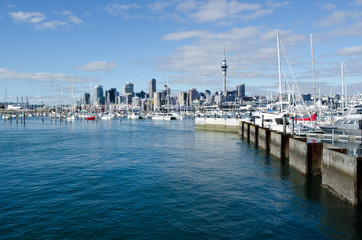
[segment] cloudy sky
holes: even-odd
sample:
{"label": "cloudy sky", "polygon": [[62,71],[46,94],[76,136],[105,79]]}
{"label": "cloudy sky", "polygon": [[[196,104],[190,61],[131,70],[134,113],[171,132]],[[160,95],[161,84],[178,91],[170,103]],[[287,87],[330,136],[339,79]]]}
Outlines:
{"label": "cloudy sky", "polygon": [[350,94],[362,91],[362,0],[308,1],[273,1],[209,0],[166,0],[162,1],[142,0],[53,0],[2,0],[0,4],[0,28],[2,33],[0,40],[0,103],[4,99],[13,100],[18,96],[29,96],[30,101],[46,101],[62,94],[68,97],[78,98],[92,86],[100,84],[106,89],[114,87],[121,90],[126,82],[134,82],[136,91],[147,90],[147,82],[154,77],[160,90],[167,81],[174,94],[193,88],[203,92],[206,88],[213,91],[222,89],[222,73],[220,68],[225,48],[228,67],[227,88],[231,90],[238,84],[245,83],[247,95],[278,92],[278,82],[277,33],[280,33],[280,48],[283,88],[299,88],[302,93],[313,92],[312,62],[310,33],[313,33],[315,73],[316,88],[323,93],[341,93],[341,62],[344,62],[344,79]]}

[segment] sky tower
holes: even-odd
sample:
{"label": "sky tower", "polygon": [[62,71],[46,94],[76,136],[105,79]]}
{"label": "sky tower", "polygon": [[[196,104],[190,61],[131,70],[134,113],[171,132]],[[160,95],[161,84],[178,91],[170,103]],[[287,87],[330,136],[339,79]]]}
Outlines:
{"label": "sky tower", "polygon": [[226,88],[226,77],[227,67],[228,67],[226,63],[225,48],[224,49],[224,58],[223,58],[221,67],[223,75],[223,95],[225,96],[227,95]]}

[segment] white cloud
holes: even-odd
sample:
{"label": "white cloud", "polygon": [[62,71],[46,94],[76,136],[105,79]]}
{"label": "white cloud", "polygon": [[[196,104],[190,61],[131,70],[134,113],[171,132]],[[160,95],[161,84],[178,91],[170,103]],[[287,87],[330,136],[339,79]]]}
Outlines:
{"label": "white cloud", "polygon": [[335,11],[331,14],[326,17],[326,18],[321,20],[315,24],[316,26],[321,27],[329,27],[337,25],[338,26],[343,25],[345,24],[347,20],[357,20],[361,19],[362,15],[362,11],[356,10],[339,10]]}
{"label": "white cloud", "polygon": [[70,83],[85,83],[95,79],[84,77],[79,77],[62,73],[28,73],[13,71],[2,68],[0,68],[0,79],[13,80],[27,80],[39,82],[50,82],[55,81],[53,82]]}
{"label": "white cloud", "polygon": [[328,11],[336,9],[336,8],[335,4],[331,3],[326,3],[328,4],[320,5],[321,10],[322,9]]}
{"label": "white cloud", "polygon": [[349,3],[349,5],[356,6],[362,6],[362,0],[354,0],[354,1]]}
{"label": "white cloud", "polygon": [[113,15],[119,15],[126,16],[126,12],[132,9],[135,9],[140,8],[139,5],[133,3],[131,4],[108,4],[104,9],[109,13]]}
{"label": "white cloud", "polygon": [[237,19],[245,20],[249,20],[262,17],[273,13],[275,9],[289,5],[292,2],[286,1],[280,2],[268,1],[264,4],[256,3],[248,3],[237,0],[186,0],[182,1],[178,0],[179,1],[160,1],[147,5],[149,9],[158,13],[157,18],[162,19],[171,17],[178,21],[193,20],[200,23],[214,23],[218,25],[229,25]]}
{"label": "white cloud", "polygon": [[330,32],[329,35],[334,36],[351,36],[358,37],[362,36],[362,22],[358,22],[356,23],[342,28],[338,28]]}
{"label": "white cloud", "polygon": [[16,6],[12,4],[7,4],[6,7],[9,8],[15,8]]}
{"label": "white cloud", "polygon": [[176,11],[184,12],[188,12],[198,8],[200,4],[200,3],[194,0],[185,0],[187,1],[183,1],[177,4],[175,8]]}
{"label": "white cloud", "polygon": [[37,12],[13,12],[9,13],[10,17],[16,22],[18,23],[22,22],[35,24],[41,22],[46,19],[46,17],[43,13]]}
{"label": "white cloud", "polygon": [[38,24],[33,27],[36,29],[57,29],[62,26],[67,26],[68,24],[67,22],[57,21],[50,21],[46,22],[41,23],[43,24]]}
{"label": "white cloud", "polygon": [[155,2],[151,4],[147,5],[148,8],[154,11],[163,11],[168,7],[173,5],[174,3],[175,2],[162,1],[159,1]]}
{"label": "white cloud", "polygon": [[212,22],[220,20],[227,18],[231,18],[236,16],[244,12],[260,10],[263,6],[259,4],[255,4],[241,3],[237,1],[217,0],[211,0],[204,4],[199,7],[196,12],[190,13],[190,17],[200,22]]}
{"label": "white cloud", "polygon": [[[211,89],[220,86],[222,77],[220,66],[223,55],[224,45],[226,50],[228,69],[228,85],[234,86],[241,81],[248,81],[245,83],[260,84],[266,80],[270,82],[277,81],[277,61],[276,34],[280,32],[283,43],[283,45],[292,55],[287,57],[292,61],[297,64],[301,61],[300,58],[294,56],[293,46],[303,43],[307,47],[309,46],[307,37],[287,30],[269,30],[262,27],[248,26],[241,28],[232,28],[225,32],[199,31],[196,30],[171,33],[166,35],[161,39],[168,40],[183,40],[191,37],[196,38],[193,45],[185,45],[177,49],[173,54],[159,58],[156,64],[159,69],[176,73],[172,78],[174,83],[183,84],[192,83],[201,86],[209,86]],[[304,58],[308,59],[309,56]]]}
{"label": "white cloud", "polygon": [[292,3],[290,1],[278,2],[271,1],[267,1],[266,4],[268,7],[277,8],[289,5]]}
{"label": "white cloud", "polygon": [[75,16],[72,12],[68,11],[63,11],[61,12],[54,12],[59,15],[65,16],[65,17],[68,21],[69,23],[73,24],[78,25],[84,22],[79,18]]}
{"label": "white cloud", "polygon": [[44,20],[48,19],[46,15],[42,13],[38,12],[23,12],[19,11],[21,12],[13,12],[9,13],[10,17],[17,23],[27,23],[32,25],[36,29],[58,29],[59,27],[68,28],[69,28],[76,25],[80,25],[83,21],[77,17],[72,13],[69,11],[58,12],[54,12],[56,20],[52,20],[46,21]]}
{"label": "white cloud", "polygon": [[208,31],[202,31],[190,30],[192,31],[188,31],[172,33],[166,35],[161,38],[164,40],[184,40],[190,38],[198,37],[199,38],[208,34],[210,32]]}
{"label": "white cloud", "polygon": [[356,46],[344,48],[339,50],[338,53],[338,54],[343,55],[351,56],[352,55],[362,55],[362,45],[360,46]]}
{"label": "white cloud", "polygon": [[103,61],[93,61],[78,67],[75,69],[82,71],[108,71],[118,67],[117,64],[113,63],[111,63]]}

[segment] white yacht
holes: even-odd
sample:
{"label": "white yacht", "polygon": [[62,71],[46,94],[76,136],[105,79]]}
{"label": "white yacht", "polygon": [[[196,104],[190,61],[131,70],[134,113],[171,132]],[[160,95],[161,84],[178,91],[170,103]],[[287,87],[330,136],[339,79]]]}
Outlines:
{"label": "white yacht", "polygon": [[320,125],[319,128],[326,133],[332,133],[342,135],[349,135],[360,136],[362,133],[362,131],[359,126],[359,121],[362,121],[362,106],[357,106],[347,110],[346,114],[337,120],[335,123],[331,124]]}
{"label": "white yacht", "polygon": [[150,117],[152,118],[150,119],[155,120],[176,120],[176,117],[170,113],[156,113]]}
{"label": "white yacht", "polygon": [[127,116],[128,119],[144,119],[144,117],[138,112],[130,112]]}
{"label": "white yacht", "polygon": [[[256,124],[257,125],[262,126],[262,116],[264,116],[264,127],[269,128],[269,129],[274,131],[283,132],[283,119],[284,113],[277,114],[265,113],[254,113],[249,121]],[[313,128],[307,125],[302,123],[299,123],[294,125],[294,134],[301,135],[305,135],[306,133],[314,130]],[[286,128],[286,134],[290,134],[292,131],[291,123],[288,117],[285,118]]]}

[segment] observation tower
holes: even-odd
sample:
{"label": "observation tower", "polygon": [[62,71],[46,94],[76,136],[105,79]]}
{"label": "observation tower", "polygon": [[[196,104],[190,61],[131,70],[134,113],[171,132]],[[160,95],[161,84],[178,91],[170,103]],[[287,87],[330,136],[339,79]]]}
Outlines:
{"label": "observation tower", "polygon": [[227,69],[228,67],[226,63],[225,48],[224,49],[224,58],[223,58],[221,67],[223,75],[223,95],[225,96],[227,95],[226,86],[226,77]]}

